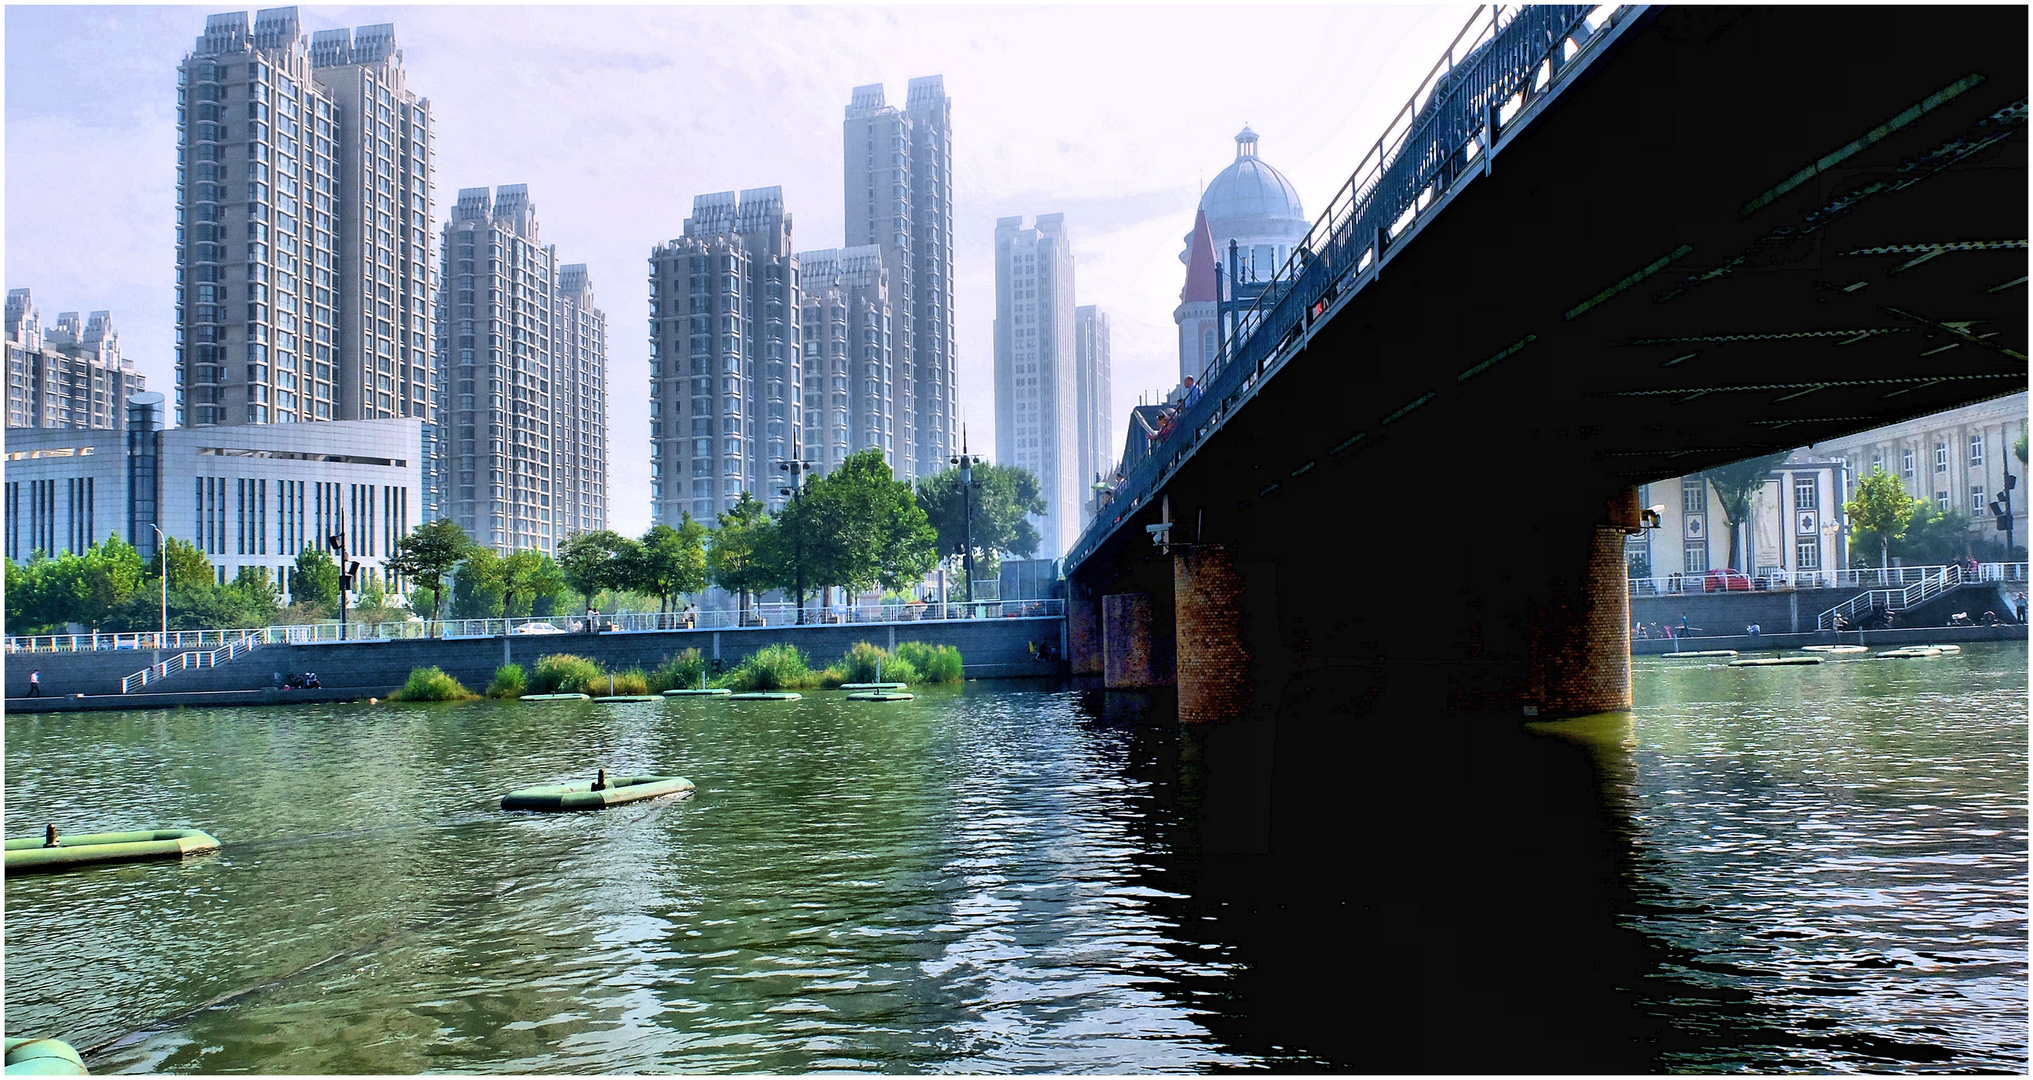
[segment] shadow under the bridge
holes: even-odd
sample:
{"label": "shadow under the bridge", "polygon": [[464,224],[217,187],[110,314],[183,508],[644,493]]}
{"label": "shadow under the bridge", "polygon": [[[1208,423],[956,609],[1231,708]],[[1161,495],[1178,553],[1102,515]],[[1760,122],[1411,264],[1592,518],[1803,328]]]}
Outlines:
{"label": "shadow under the bridge", "polygon": [[[1396,704],[1434,699],[1394,672],[1388,693],[1366,667],[1319,668],[1295,678],[1271,720],[1204,725],[1176,725],[1169,694],[1092,690],[1082,697],[1091,724],[1128,730],[1128,771],[1153,790],[1157,811],[1143,818],[1149,886],[1166,894],[1152,909],[1176,924],[1178,938],[1229,958],[1229,974],[1180,978],[1177,971],[1153,972],[1160,984],[1178,987],[1214,1037],[1279,1071],[1446,1072],[1641,1072],[1694,1068],[1783,1068],[1796,1049],[1845,1038],[1805,1035],[1784,1011],[1731,986],[1730,970],[1645,933],[1637,924],[1661,902],[1634,814],[1629,713],[1527,726],[1510,717],[1437,714]],[[1700,986],[1674,971],[1720,975]],[[1196,969],[1206,956],[1180,956]]]}

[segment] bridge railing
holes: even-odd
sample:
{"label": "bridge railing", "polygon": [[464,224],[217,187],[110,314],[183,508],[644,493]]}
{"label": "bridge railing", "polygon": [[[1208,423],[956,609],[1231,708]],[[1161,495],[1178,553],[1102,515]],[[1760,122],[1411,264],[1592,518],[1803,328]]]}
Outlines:
{"label": "bridge railing", "polygon": [[[166,649],[210,644],[211,651],[186,651],[134,676],[137,686],[175,671],[226,661],[257,645],[499,636],[505,634],[543,637],[587,632],[587,616],[583,614],[542,617],[348,623],[342,640],[339,622],[169,633],[8,636],[4,648],[13,653],[87,651],[105,649],[152,649],[159,640]],[[1064,600],[1046,598],[1023,600],[982,600],[846,606],[831,609],[809,603],[804,610],[804,625],[868,625],[958,620],[1064,616]],[[799,624],[796,604],[751,604],[745,623],[732,611],[695,611],[604,613],[594,620],[600,632],[623,632],[736,629],[741,625],[779,627]]]}
{"label": "bridge railing", "polygon": [[[1182,413],[1167,435],[1117,469],[1126,479],[1105,497],[1095,522],[1076,542],[1066,561],[1069,566],[1087,558],[1123,519],[1139,511],[1191,451],[1250,397],[1260,381],[1276,371],[1316,320],[1371,279],[1393,240],[1401,236],[1487,153],[1506,126],[1557,85],[1577,57],[1632,9],[1627,6],[1531,5],[1480,7],[1371,148],[1284,265],[1278,268],[1261,294],[1225,333],[1216,361],[1201,375],[1202,400]],[[1387,423],[1432,398],[1430,393],[1383,422]],[[1359,432],[1341,447],[1365,437]],[[1260,495],[1278,487],[1275,479]]]}
{"label": "bridge railing", "polygon": [[[1831,589],[1901,589],[1943,575],[1945,564],[1880,568],[1856,568],[1828,571],[1791,571],[1748,578],[1752,591]],[[1629,592],[1632,597],[1700,594],[1726,591],[1719,575],[1711,585],[1710,570],[1629,579]],[[1985,582],[2014,583],[2028,580],[2028,563],[1980,563],[1974,577],[1964,568],[1958,568],[1960,583]]]}

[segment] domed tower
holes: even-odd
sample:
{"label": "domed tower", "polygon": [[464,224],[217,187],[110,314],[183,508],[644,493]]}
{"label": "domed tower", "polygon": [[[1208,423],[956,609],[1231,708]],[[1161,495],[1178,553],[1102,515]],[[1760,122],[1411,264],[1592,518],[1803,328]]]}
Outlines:
{"label": "domed tower", "polygon": [[1311,225],[1294,186],[1284,175],[1257,156],[1258,134],[1246,125],[1236,137],[1236,159],[1209,183],[1200,201],[1218,260],[1226,267],[1231,240],[1236,244],[1239,264],[1238,282],[1268,279],[1282,266]]}

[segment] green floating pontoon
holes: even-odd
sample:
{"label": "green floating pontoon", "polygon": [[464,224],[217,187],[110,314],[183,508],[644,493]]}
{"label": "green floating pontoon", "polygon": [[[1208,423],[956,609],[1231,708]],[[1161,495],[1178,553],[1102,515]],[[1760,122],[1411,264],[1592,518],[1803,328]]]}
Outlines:
{"label": "green floating pontoon", "polygon": [[175,857],[217,849],[220,842],[196,828],[77,835],[57,838],[53,847],[49,836],[5,840],[5,869],[7,873],[63,869],[91,864]]}
{"label": "green floating pontoon", "polygon": [[1918,647],[1929,649],[1933,649],[1943,653],[1958,653],[1962,651],[1960,645],[1954,644],[1926,644]]}
{"label": "green floating pontoon", "polygon": [[694,790],[694,784],[684,777],[636,776],[608,778],[602,769],[597,780],[523,789],[512,792],[503,798],[501,805],[504,810],[560,811],[603,809],[608,806],[671,795],[690,795]]}
{"label": "green floating pontoon", "polygon": [[1737,650],[1705,650],[1655,654],[1662,658],[1700,658],[1729,657],[1738,655]]}
{"label": "green floating pontoon", "polygon": [[884,682],[871,682],[869,683],[842,683],[839,689],[851,691],[879,691],[902,690],[907,687],[907,683],[897,682],[892,683]]}
{"label": "green floating pontoon", "polygon": [[885,702],[908,701],[914,699],[914,694],[886,691],[852,692],[845,699],[852,701]]}
{"label": "green floating pontoon", "polygon": [[1817,654],[1808,656],[1789,656],[1735,660],[1730,662],[1728,666],[1737,667],[1790,666],[1817,665],[1823,662],[1823,658]]}
{"label": "green floating pontoon", "polygon": [[768,701],[788,701],[801,699],[802,695],[795,692],[748,692],[729,695],[731,700]]}
{"label": "green floating pontoon", "polygon": [[1804,651],[1831,654],[1852,654],[1868,652],[1868,647],[1858,645],[1836,644],[1834,645],[1813,645],[1802,647]]}
{"label": "green floating pontoon", "polygon": [[676,697],[699,696],[725,696],[733,694],[730,689],[722,688],[705,688],[703,689],[676,689],[664,691],[663,696],[667,698]]}
{"label": "green floating pontoon", "polygon": [[77,1051],[67,1043],[55,1039],[37,1038],[5,1038],[4,1071],[6,1075],[89,1075]]}
{"label": "green floating pontoon", "polygon": [[652,702],[662,700],[658,695],[610,695],[591,698],[596,703],[615,703]]}
{"label": "green floating pontoon", "polygon": [[1880,659],[1932,658],[1943,654],[1943,650],[1939,648],[1930,646],[1911,646],[1884,651],[1877,654]]}
{"label": "green floating pontoon", "polygon": [[590,700],[590,695],[579,693],[562,693],[560,694],[544,694],[522,695],[519,700],[527,702],[584,701]]}

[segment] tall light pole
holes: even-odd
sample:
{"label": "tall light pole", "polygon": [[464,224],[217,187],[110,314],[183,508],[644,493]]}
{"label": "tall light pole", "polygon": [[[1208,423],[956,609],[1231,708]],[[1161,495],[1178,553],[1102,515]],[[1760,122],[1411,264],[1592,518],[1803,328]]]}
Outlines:
{"label": "tall light pole", "polygon": [[968,453],[965,429],[963,426],[963,447],[961,456],[949,459],[949,463],[959,466],[963,505],[963,531],[962,552],[965,583],[965,602],[972,605],[974,599],[972,587],[973,577],[973,559],[971,539],[971,491],[974,486],[972,468],[979,460]]}
{"label": "tall light pole", "polygon": [[167,633],[167,579],[169,571],[167,554],[164,537],[160,527],[151,523],[157,539],[157,558],[161,567],[160,581],[161,589],[161,629],[156,646],[158,653],[163,647]]}
{"label": "tall light pole", "polygon": [[[800,500],[802,488],[802,476],[810,471],[817,463],[802,458],[801,447],[793,450],[796,456],[792,459],[777,461],[780,471],[788,472],[791,477],[791,487],[780,489],[781,493],[790,496],[794,504]],[[802,558],[802,532],[794,540],[795,587],[796,591],[797,624],[802,625],[806,622],[805,603],[805,571]]]}

